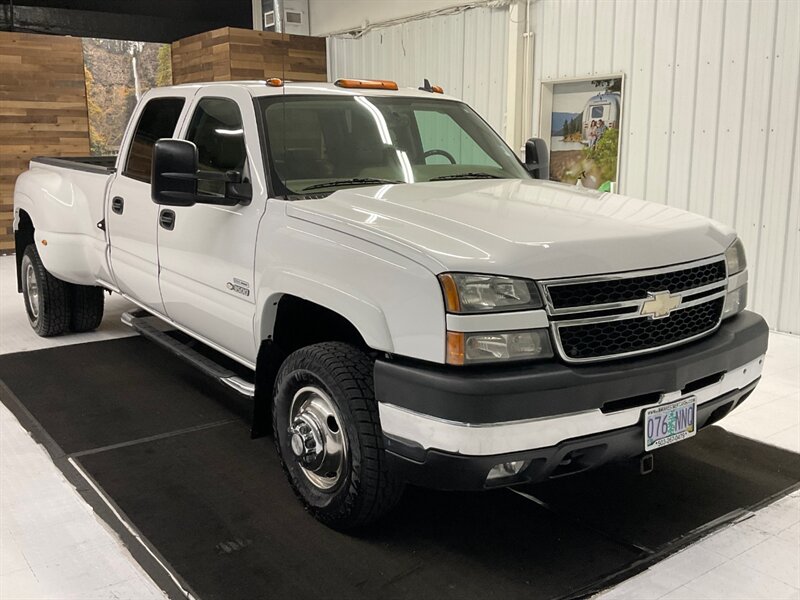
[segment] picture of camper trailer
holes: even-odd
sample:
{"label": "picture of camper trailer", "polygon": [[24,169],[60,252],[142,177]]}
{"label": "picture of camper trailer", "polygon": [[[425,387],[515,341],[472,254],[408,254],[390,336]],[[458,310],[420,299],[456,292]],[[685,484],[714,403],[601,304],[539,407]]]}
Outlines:
{"label": "picture of camper trailer", "polygon": [[587,101],[583,112],[581,142],[586,145],[590,145],[591,141],[590,134],[593,122],[598,127],[601,120],[606,128],[616,128],[618,124],[620,113],[620,94],[617,92],[604,92],[593,96]]}
{"label": "picture of camper trailer", "polygon": [[548,83],[543,83],[543,97],[549,96],[549,110],[542,115],[541,129],[549,132],[549,150],[550,154],[549,177],[554,181],[596,189],[612,189],[617,179],[620,142],[620,126],[623,118],[622,91],[624,79],[620,76],[608,76]]}

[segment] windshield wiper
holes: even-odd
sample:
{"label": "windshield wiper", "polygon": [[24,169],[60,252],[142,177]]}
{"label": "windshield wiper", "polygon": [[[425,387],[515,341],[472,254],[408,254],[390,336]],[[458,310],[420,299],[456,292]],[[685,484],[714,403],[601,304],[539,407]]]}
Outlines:
{"label": "windshield wiper", "polygon": [[393,184],[406,183],[402,181],[374,178],[356,178],[335,180],[330,182],[320,183],[305,187],[300,191],[305,191],[330,187],[346,186],[351,185]]}
{"label": "windshield wiper", "polygon": [[489,178],[499,179],[504,177],[483,172],[469,172],[465,173],[446,175],[434,177],[429,180],[430,181],[456,180],[457,179],[491,179]]}

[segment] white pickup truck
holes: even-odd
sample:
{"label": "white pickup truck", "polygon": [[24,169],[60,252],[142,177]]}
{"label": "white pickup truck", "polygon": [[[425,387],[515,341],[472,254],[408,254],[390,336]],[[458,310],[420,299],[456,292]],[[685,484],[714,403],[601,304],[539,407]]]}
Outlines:
{"label": "white pickup truck", "polygon": [[541,141],[528,141],[524,163],[471,108],[430,85],[406,91],[387,81],[338,80],[335,84],[289,84],[271,80],[178,86],[151,90],[136,107],[117,159],[35,159],[17,181],[14,198],[18,282],[32,327],[42,336],[94,329],[102,319],[104,289],[122,295],[142,309],[123,318],[127,323],[254,400],[254,434],[263,434],[271,417],[275,444],[291,484],[314,517],[340,530],[365,525],[392,508],[406,482],[451,490],[483,490],[577,473],[612,460],[636,457],[647,470],[654,450],[687,437],[729,413],[751,393],[759,380],[769,332],[763,319],[745,308],[748,276],[742,244],[729,227],[667,206],[549,182]]}

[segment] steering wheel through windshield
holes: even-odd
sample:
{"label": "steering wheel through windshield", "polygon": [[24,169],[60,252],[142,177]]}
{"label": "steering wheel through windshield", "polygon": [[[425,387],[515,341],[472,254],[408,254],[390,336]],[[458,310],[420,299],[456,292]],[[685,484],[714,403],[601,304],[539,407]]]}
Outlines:
{"label": "steering wheel through windshield", "polygon": [[442,156],[448,160],[450,164],[455,165],[456,161],[454,157],[448,152],[444,150],[440,149],[432,149],[425,152],[423,156],[427,163],[427,158],[431,156]]}

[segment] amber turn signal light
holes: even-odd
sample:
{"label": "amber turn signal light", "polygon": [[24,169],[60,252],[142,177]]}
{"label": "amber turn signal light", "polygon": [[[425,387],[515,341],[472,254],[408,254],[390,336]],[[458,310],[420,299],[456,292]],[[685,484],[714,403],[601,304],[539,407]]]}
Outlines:
{"label": "amber turn signal light", "polygon": [[391,90],[395,91],[399,89],[396,82],[387,80],[372,80],[350,79],[339,79],[334,82],[336,86],[345,88],[368,89],[376,89]]}
{"label": "amber turn signal light", "polygon": [[452,313],[457,313],[461,311],[461,305],[457,285],[452,275],[448,273],[438,275],[441,284],[444,296],[446,311]]}
{"label": "amber turn signal light", "polygon": [[465,334],[462,332],[455,332],[447,331],[447,350],[446,363],[450,365],[463,366],[465,361]]}

